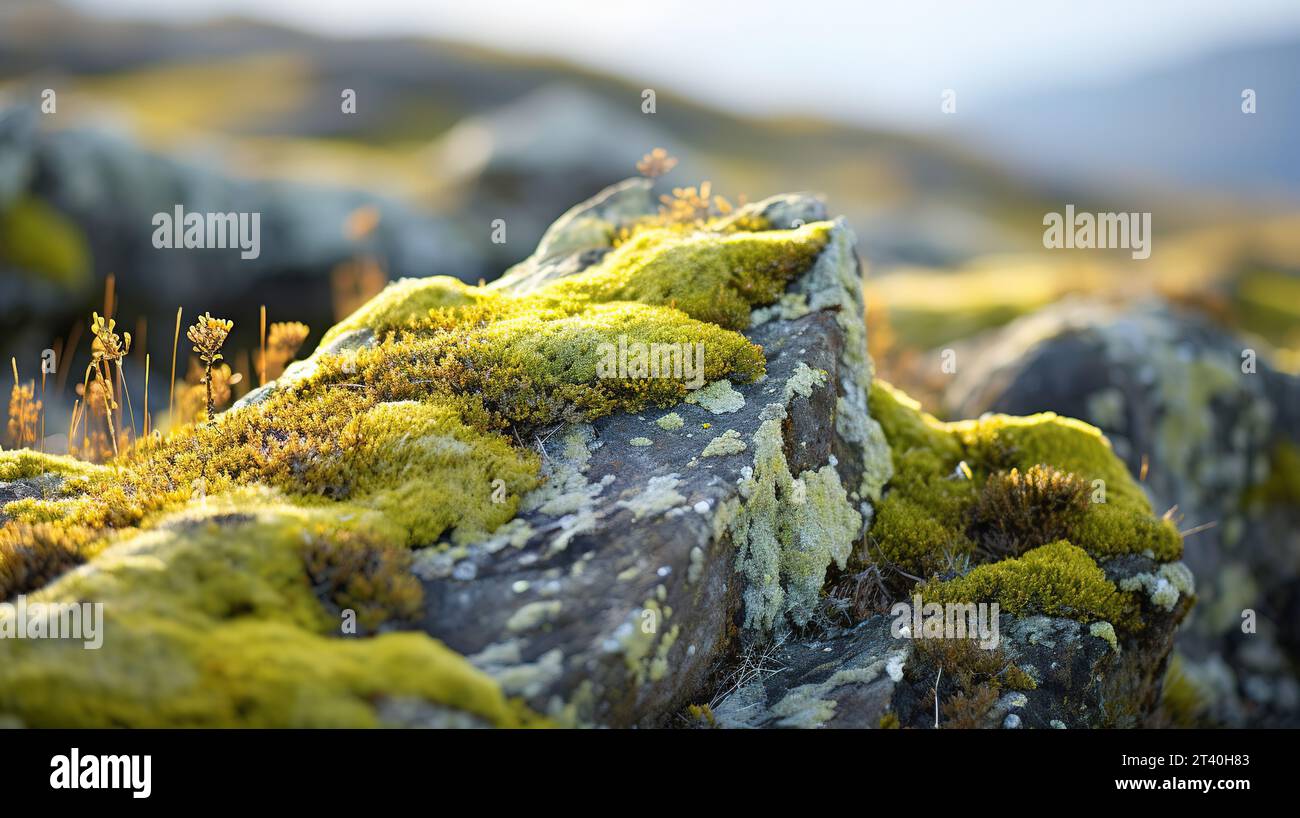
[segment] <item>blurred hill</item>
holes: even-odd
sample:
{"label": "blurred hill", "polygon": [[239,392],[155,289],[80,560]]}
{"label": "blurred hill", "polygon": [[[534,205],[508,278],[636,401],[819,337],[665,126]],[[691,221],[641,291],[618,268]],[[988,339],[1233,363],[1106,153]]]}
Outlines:
{"label": "blurred hill", "polygon": [[[1095,188],[1120,184],[1131,188],[1150,183],[1300,200],[1300,163],[1296,160],[1294,135],[1300,128],[1300,97],[1296,93],[1296,78],[1300,76],[1300,40],[1285,40],[1226,49],[1121,78],[1007,98],[973,113],[991,154],[1023,165],[1028,173]],[[1242,113],[1243,90],[1254,90],[1256,113]]]}

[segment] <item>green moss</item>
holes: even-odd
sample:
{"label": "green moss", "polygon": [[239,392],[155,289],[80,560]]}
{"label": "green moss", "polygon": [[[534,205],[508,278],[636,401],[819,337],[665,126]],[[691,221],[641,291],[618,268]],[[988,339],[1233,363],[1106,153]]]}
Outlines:
{"label": "green moss", "polygon": [[926,602],[998,602],[1004,612],[1020,615],[1039,614],[1072,618],[1087,623],[1104,619],[1122,628],[1137,628],[1136,599],[1118,589],[1084,550],[1065,541],[1058,541],[1029,551],[1022,556],[976,567],[966,574],[947,581],[926,584],[921,591]]}
{"label": "green moss", "polygon": [[772,303],[782,295],[788,283],[810,268],[830,236],[830,222],[815,222],[793,230],[776,230],[754,233],[684,232],[666,228],[641,230],[609,254],[597,267],[582,275],[559,280],[538,294],[545,300],[606,302],[629,301],[676,307],[692,317],[732,329],[743,329],[748,326],[751,308]]}
{"label": "green moss", "polygon": [[421,633],[393,633],[367,639],[342,637],[342,622],[321,607],[302,568],[303,537],[330,538],[367,519],[345,524],[338,509],[306,510],[279,502],[271,494],[246,494],[213,503],[209,512],[186,512],[105,550],[93,560],[95,570],[72,573],[29,598],[29,602],[95,601],[104,603],[103,648],[92,652],[71,640],[0,640],[0,712],[15,715],[27,726],[101,727],[120,726],[371,726],[379,723],[378,696],[409,696],[461,710],[498,725],[518,725],[533,718],[504,698],[494,682],[435,640]]}
{"label": "green moss", "polygon": [[29,196],[18,200],[0,214],[0,262],[20,270],[38,274],[67,289],[78,289],[90,284],[91,271],[89,250],[85,238],[77,226],[42,200]]}
{"label": "green moss", "polygon": [[[1063,538],[1097,558],[1148,552],[1162,562],[1180,557],[1182,541],[1172,521],[1155,517],[1146,497],[1099,430],[1085,423],[1047,413],[1026,417],[987,415],[977,420],[944,423],[923,412],[915,401],[878,379],[868,395],[872,415],[880,423],[891,450],[894,473],[871,530],[880,558],[915,576],[926,578],[952,573],[965,561],[996,558],[998,553],[978,554],[980,543],[1009,538],[1016,553]],[[1023,512],[1015,532],[1005,528],[1015,522],[1006,515],[1008,502]],[[1040,475],[1030,486],[1025,475]]]}
{"label": "green moss", "polygon": [[410,571],[412,560],[410,550],[389,545],[372,537],[340,528],[324,536],[316,532],[304,532],[302,555],[308,578],[315,592],[327,609],[340,616],[347,612],[356,617],[357,633],[373,633],[386,625],[412,625],[422,612],[423,590],[419,581]]}
{"label": "green moss", "polygon": [[0,483],[32,478],[46,474],[87,477],[112,473],[110,468],[85,462],[72,457],[46,454],[25,449],[0,452]]}
{"label": "green moss", "polygon": [[402,279],[390,285],[352,314],[329,330],[322,338],[321,346],[326,346],[344,334],[361,329],[380,330],[392,329],[405,325],[409,320],[425,318],[431,309],[463,306],[478,303],[486,298],[485,291],[448,276]]}

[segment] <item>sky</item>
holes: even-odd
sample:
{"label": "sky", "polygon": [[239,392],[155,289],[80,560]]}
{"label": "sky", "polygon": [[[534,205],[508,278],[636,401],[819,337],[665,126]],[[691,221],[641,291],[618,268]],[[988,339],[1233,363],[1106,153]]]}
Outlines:
{"label": "sky", "polygon": [[1219,48],[1300,35],[1300,2],[1293,0],[1092,0],[1082,3],[1059,0],[900,0],[883,4],[864,0],[656,0],[652,3],[615,0],[139,0],[72,0],[72,5],[103,14],[170,22],[236,15],[269,20],[335,36],[405,36],[420,34],[456,39],[528,54],[554,56],[741,112],[811,114],[859,123],[924,128],[940,124],[940,98],[953,89],[959,106],[1049,87],[1106,79]]}

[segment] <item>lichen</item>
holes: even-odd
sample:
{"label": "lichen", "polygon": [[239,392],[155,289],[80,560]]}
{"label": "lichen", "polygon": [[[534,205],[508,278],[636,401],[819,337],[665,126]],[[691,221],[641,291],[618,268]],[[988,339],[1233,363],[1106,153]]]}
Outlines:
{"label": "lichen", "polygon": [[701,457],[727,456],[745,451],[747,447],[736,430],[728,429],[722,434],[712,439],[701,453]]}
{"label": "lichen", "polygon": [[1131,592],[1143,591],[1147,594],[1152,604],[1166,611],[1172,611],[1181,597],[1190,596],[1194,593],[1194,579],[1189,569],[1181,562],[1162,564],[1156,572],[1143,572],[1120,580],[1120,589]]}
{"label": "lichen", "polygon": [[1090,624],[1089,631],[1091,635],[1102,639],[1108,643],[1112,649],[1116,652],[1120,650],[1116,633],[1112,624],[1104,621],[1100,621]]}
{"label": "lichen", "polygon": [[816,470],[805,470],[797,478],[791,473],[784,451],[782,425],[786,412],[780,404],[767,406],[771,411],[753,436],[754,464],[740,483],[743,501],[728,525],[737,548],[736,569],[746,577],[744,626],[763,634],[786,629],[790,622],[801,627],[809,621],[819,600],[827,569],[833,563],[843,569],[862,528],[862,515],[849,503],[837,471],[829,465]]}
{"label": "lichen", "polygon": [[654,422],[663,430],[670,431],[682,428],[685,425],[683,419],[675,412],[669,412]]}
{"label": "lichen", "polygon": [[745,399],[739,392],[734,389],[730,381],[725,378],[711,383],[692,393],[686,399],[687,403],[697,404],[714,414],[734,413],[744,407]]}
{"label": "lichen", "polygon": [[671,474],[651,477],[643,491],[631,498],[619,501],[617,505],[632,511],[635,519],[664,512],[684,502],[685,498],[676,489],[681,482],[678,474]]}

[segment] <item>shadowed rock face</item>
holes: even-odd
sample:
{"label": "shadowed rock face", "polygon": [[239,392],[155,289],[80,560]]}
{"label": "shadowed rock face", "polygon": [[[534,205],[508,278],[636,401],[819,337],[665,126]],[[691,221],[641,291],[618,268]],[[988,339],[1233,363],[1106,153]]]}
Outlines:
{"label": "shadowed rock face", "polygon": [[[1295,485],[1300,462],[1293,456],[1300,439],[1300,379],[1275,370],[1244,343],[1193,318],[1156,306],[1121,312],[1080,303],[1023,319],[960,352],[968,363],[947,393],[947,403],[960,413],[1055,411],[1084,419],[1102,429],[1135,474],[1145,470],[1145,484],[1157,509],[1175,507],[1187,536],[1184,559],[1200,580],[1197,608],[1177,639],[1183,672],[1200,698],[1200,718],[1207,723],[1269,726],[1294,725],[1300,717],[1300,690],[1292,671],[1300,657],[1291,627],[1300,601],[1299,499],[1281,487]],[[1256,613],[1256,633],[1243,633],[1244,611]]]}
{"label": "shadowed rock face", "polygon": [[[979,655],[898,637],[893,615],[832,612],[825,590],[866,568],[884,503],[917,465],[908,446],[957,445],[954,431],[915,432],[927,423],[916,409],[896,408],[893,430],[918,435],[913,445],[890,440],[870,409],[871,377],[854,236],[813,197],[792,194],[750,205],[734,217],[756,236],[774,230],[777,250],[755,266],[781,270],[815,222],[826,237],[810,263],[772,304],[756,304],[743,331],[766,361],[765,375],[750,384],[716,380],[675,406],[597,416],[593,421],[513,428],[518,448],[535,451],[542,478],[520,494],[514,518],[470,538],[458,530],[413,541],[404,507],[351,505],[348,484],[326,483],[328,502],[241,483],[230,494],[166,509],[45,590],[55,596],[126,587],[146,564],[185,576],[200,594],[219,591],[232,599],[176,596],[168,605],[202,608],[201,633],[221,635],[250,657],[269,647],[259,619],[276,598],[277,633],[300,663],[284,662],[267,682],[291,698],[296,685],[324,684],[310,710],[293,709],[245,690],[231,712],[196,713],[187,698],[158,710],[127,683],[103,691],[113,723],[399,724],[412,726],[528,723],[538,714],[559,725],[627,727],[710,723],[731,727],[933,726],[938,701],[941,726],[1127,726],[1141,723],[1155,704],[1174,629],[1190,605],[1191,579],[1179,564],[1128,554],[1099,563],[1074,547],[1102,584],[1133,603],[1136,627],[1122,631],[1048,597],[1053,617],[1028,608],[1001,615],[999,651]],[[318,351],[217,419],[214,431],[262,417],[285,421],[334,372],[347,388],[402,389],[402,366],[420,363],[407,346],[385,353],[385,327],[367,325],[364,315],[421,317],[445,298],[494,299],[552,293],[620,252],[612,243],[620,228],[654,212],[647,182],[630,180],[572,209],[547,232],[536,253],[487,288],[401,282],[328,336]],[[389,558],[362,584],[401,587],[384,602],[400,612],[357,637],[342,636],[310,593],[330,584],[331,559],[342,560],[380,535],[415,544],[410,565]],[[390,447],[375,454],[376,470],[407,463],[392,480],[415,501],[437,505],[440,459],[411,459],[411,448],[456,460],[469,444],[423,432],[394,435]],[[59,462],[47,470],[76,476],[67,481],[1,455],[0,498],[22,500],[2,513],[30,514],[29,504],[97,485],[110,472]],[[70,723],[90,716],[9,706],[0,669],[0,714],[37,724]],[[56,687],[79,678],[76,657],[26,655]],[[310,581],[294,573],[300,541],[328,535],[327,523],[347,530],[341,543],[317,543]],[[376,408],[395,425],[423,404],[387,398]],[[179,648],[158,643],[171,669],[200,666]],[[149,645],[158,624],[136,619],[125,635]],[[372,354],[389,354],[391,374],[352,366]],[[913,578],[882,562],[894,591],[912,588]],[[755,269],[724,270],[724,281],[750,281]],[[276,586],[251,592],[262,571],[273,574]],[[299,430],[275,427],[272,442]],[[966,569],[924,579],[959,579]],[[1103,443],[1087,443],[1110,462]]]}

